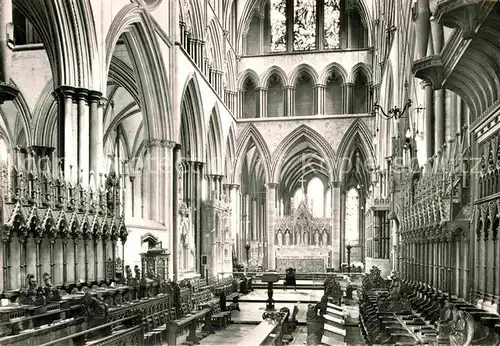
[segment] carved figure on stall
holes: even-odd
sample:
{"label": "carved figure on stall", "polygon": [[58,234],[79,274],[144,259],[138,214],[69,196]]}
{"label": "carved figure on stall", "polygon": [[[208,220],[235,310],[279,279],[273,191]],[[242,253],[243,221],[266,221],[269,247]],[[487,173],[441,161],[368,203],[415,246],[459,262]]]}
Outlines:
{"label": "carved figure on stall", "polygon": [[322,244],[320,245],[325,246],[328,244],[328,236],[326,232],[327,231],[323,232],[322,237]]}
{"label": "carved figure on stall", "polygon": [[126,275],[126,285],[130,286],[134,286],[135,284],[134,279],[130,265],[126,265],[125,269]]}
{"label": "carved figure on stall", "polygon": [[392,271],[391,277],[390,277],[392,281],[389,287],[388,297],[379,296],[379,304],[380,310],[394,312],[407,311],[411,311],[411,305],[408,299],[402,295],[402,285],[400,280],[396,273]]}
{"label": "carved figure on stall", "polygon": [[91,294],[90,291],[87,291],[84,296],[81,303],[82,311],[88,323],[90,328],[106,323],[107,323],[109,307],[103,300]]}
{"label": "carved figure on stall", "polygon": [[324,326],[325,320],[323,315],[320,311],[320,307],[317,305],[309,304],[308,309],[306,314],[307,332],[307,337],[306,341],[307,345],[317,345],[321,344],[322,337],[324,333]]}
{"label": "carved figure on stall", "polygon": [[45,288],[44,286],[44,291],[47,298],[47,301],[52,302],[60,301],[61,299],[61,295],[59,289],[54,286],[53,285],[51,281],[51,277],[49,273],[44,273],[43,275]]}
{"label": "carved figure on stall", "polygon": [[470,345],[474,335],[475,323],[472,315],[465,311],[460,310],[448,300],[445,305],[443,316],[438,322],[438,342],[443,343],[448,343],[453,346],[464,345]]}
{"label": "carved figure on stall", "polygon": [[37,283],[33,274],[28,274],[26,278],[26,286],[25,290],[21,291],[19,298],[19,303],[23,305],[33,305],[38,306],[45,305],[47,300],[41,287]]}
{"label": "carved figure on stall", "polygon": [[140,270],[138,265],[135,265],[134,269],[135,275],[135,279],[139,281],[141,280],[141,270]]}

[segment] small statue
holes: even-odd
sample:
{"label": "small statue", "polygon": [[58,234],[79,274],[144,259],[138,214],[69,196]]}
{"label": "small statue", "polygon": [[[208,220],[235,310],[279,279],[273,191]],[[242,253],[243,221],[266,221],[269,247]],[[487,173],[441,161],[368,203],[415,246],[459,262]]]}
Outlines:
{"label": "small statue", "polygon": [[133,280],[134,280],[131,268],[130,269],[130,265],[126,265],[125,269],[126,275],[126,284],[129,286],[133,286],[134,284]]}
{"label": "small statue", "polygon": [[141,280],[141,270],[140,270],[138,265],[135,265],[134,269],[135,275],[135,279],[139,281]]}
{"label": "small statue", "polygon": [[46,305],[47,299],[44,293],[42,288],[38,285],[33,274],[28,274],[26,278],[26,289],[20,292],[19,303],[23,305],[33,305],[37,306]]}
{"label": "small statue", "polygon": [[50,274],[46,273],[43,274],[45,288],[44,286],[44,292],[49,302],[56,302],[61,300],[61,295],[59,289],[56,288],[52,283]]}

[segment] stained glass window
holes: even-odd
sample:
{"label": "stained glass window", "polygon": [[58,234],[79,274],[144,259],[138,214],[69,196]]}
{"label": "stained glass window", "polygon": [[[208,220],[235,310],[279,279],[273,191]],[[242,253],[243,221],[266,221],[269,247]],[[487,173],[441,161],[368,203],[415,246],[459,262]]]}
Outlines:
{"label": "stained glass window", "polygon": [[340,19],[340,11],[339,0],[325,0],[324,7],[324,45],[326,49],[334,49],[339,48],[340,44],[339,34],[340,32],[340,27],[339,23]]}
{"label": "stained glass window", "polygon": [[271,0],[271,10],[270,8],[271,16],[271,51],[275,52],[279,52],[286,51],[286,0]]}
{"label": "stained glass window", "polygon": [[293,31],[294,41],[293,46],[294,50],[308,50],[315,49],[316,37],[316,0],[294,0],[294,22]]}

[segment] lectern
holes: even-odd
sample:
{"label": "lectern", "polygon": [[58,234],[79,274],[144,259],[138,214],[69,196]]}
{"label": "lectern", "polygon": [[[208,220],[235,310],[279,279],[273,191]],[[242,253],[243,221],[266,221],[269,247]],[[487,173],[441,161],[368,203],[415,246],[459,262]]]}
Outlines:
{"label": "lectern", "polygon": [[270,272],[272,273],[264,273],[262,276],[262,282],[266,282],[268,285],[268,298],[266,302],[266,311],[274,311],[275,309],[273,297],[273,285],[274,283],[279,281],[279,277],[277,273],[276,273]]}

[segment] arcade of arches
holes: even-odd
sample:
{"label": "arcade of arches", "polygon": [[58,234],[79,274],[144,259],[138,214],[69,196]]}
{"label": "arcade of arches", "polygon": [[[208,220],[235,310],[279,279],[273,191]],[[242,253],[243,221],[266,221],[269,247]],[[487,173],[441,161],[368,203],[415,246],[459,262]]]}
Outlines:
{"label": "arcade of arches", "polygon": [[162,273],[171,280],[231,274],[240,263],[247,271],[283,271],[291,266],[302,272],[346,271],[350,265],[367,272],[376,265],[384,278],[393,271],[410,283],[421,283],[496,314],[500,310],[499,171],[500,59],[500,5],[497,1],[405,0],[181,0],[45,1],[0,0],[0,154],[1,176],[0,221],[2,235],[0,289],[4,298],[26,287],[31,273],[39,283],[48,272],[54,285],[112,281],[136,265],[144,271],[144,253],[155,248],[167,257]]}

